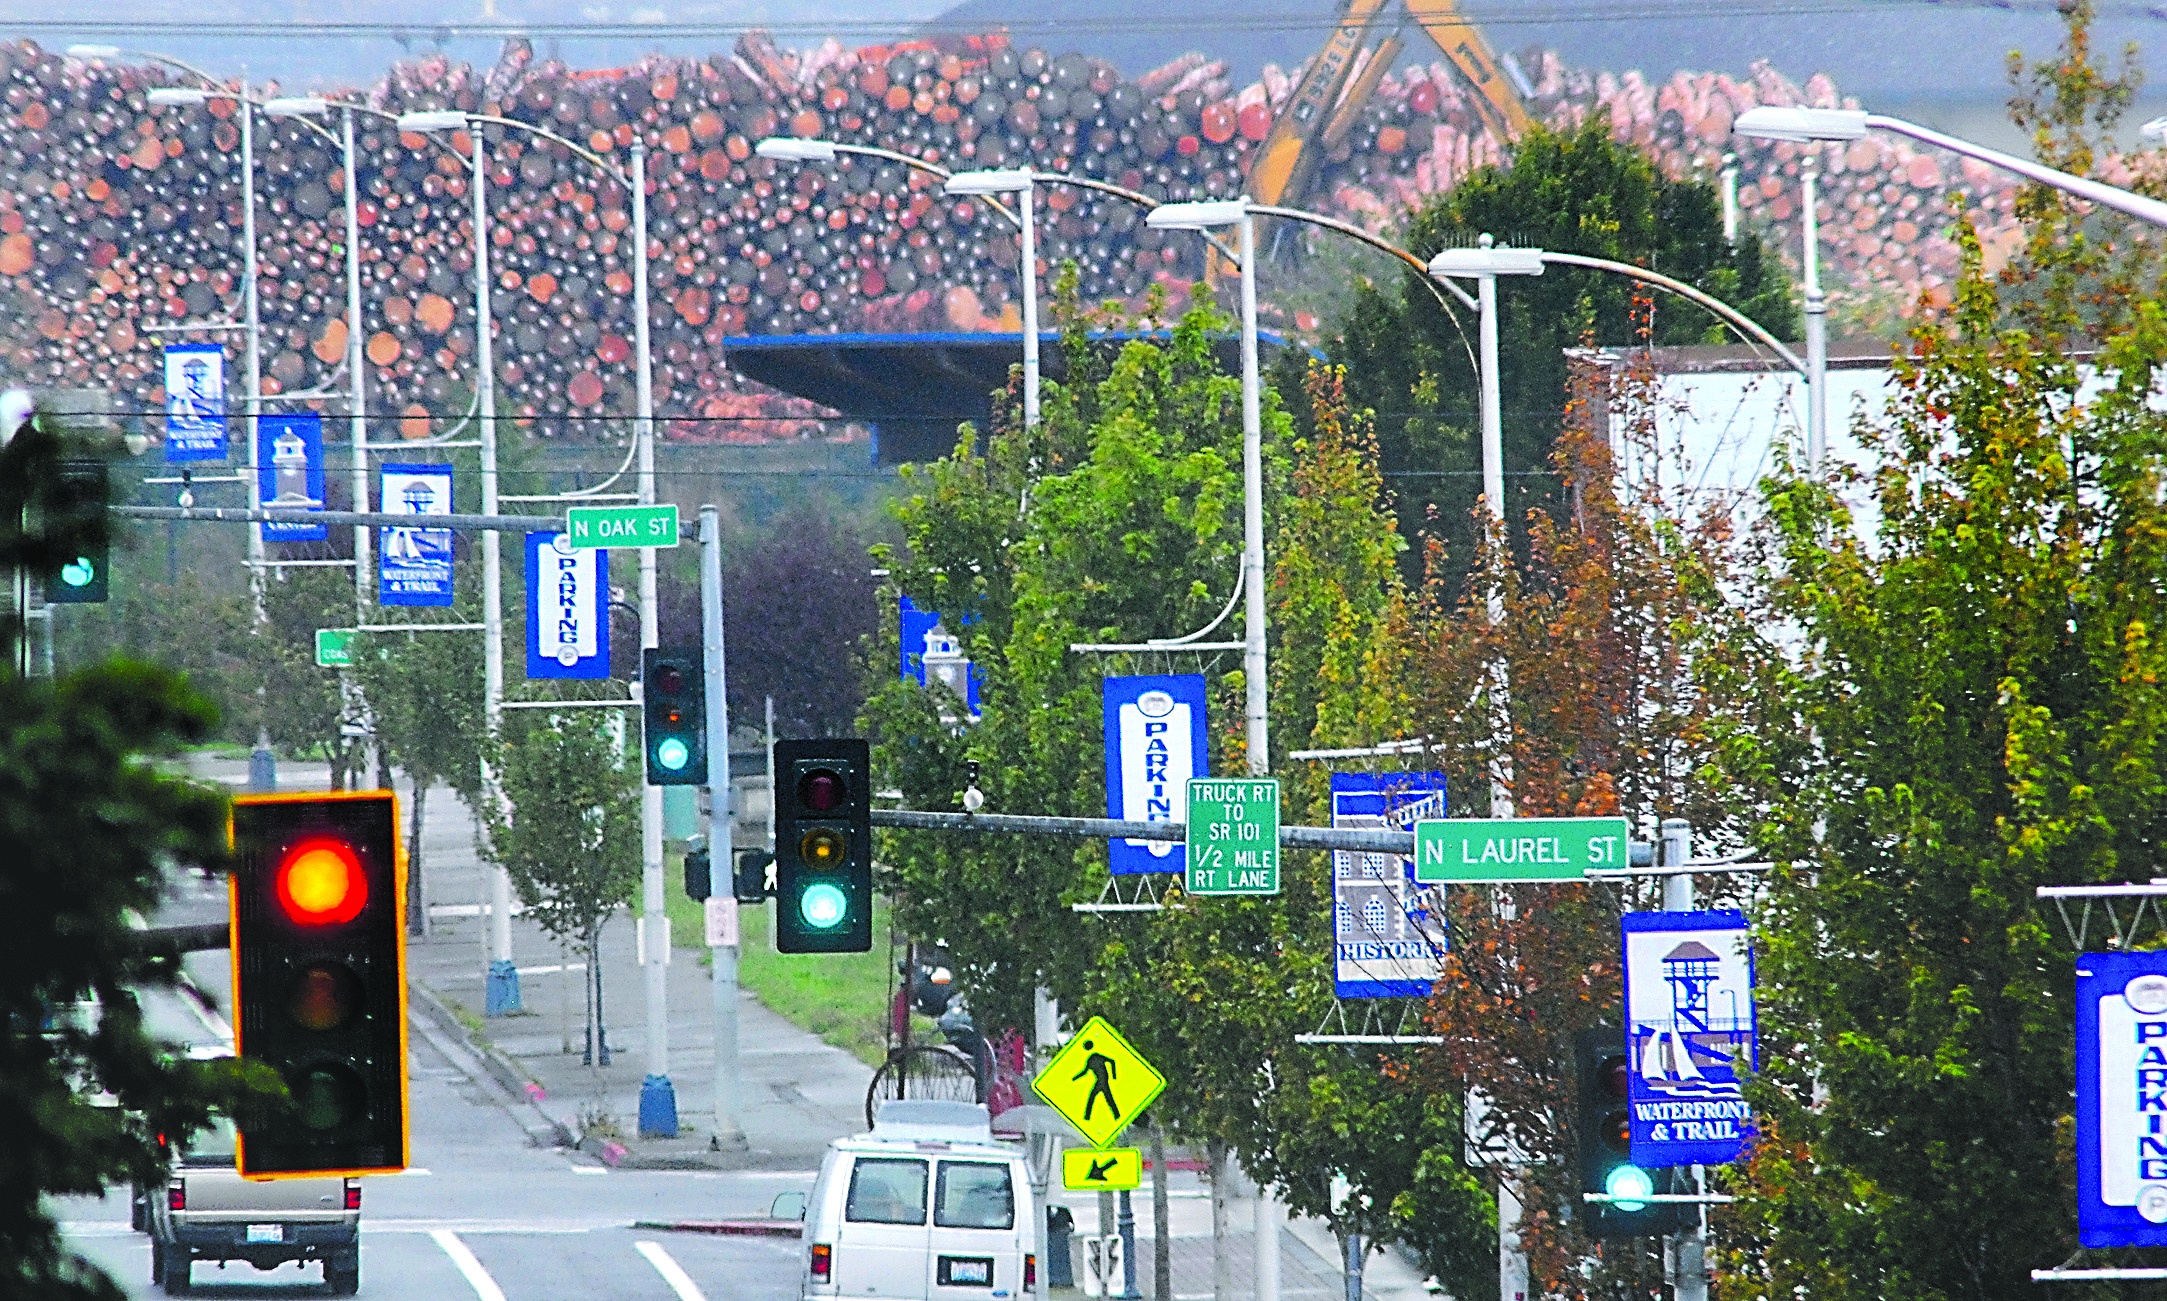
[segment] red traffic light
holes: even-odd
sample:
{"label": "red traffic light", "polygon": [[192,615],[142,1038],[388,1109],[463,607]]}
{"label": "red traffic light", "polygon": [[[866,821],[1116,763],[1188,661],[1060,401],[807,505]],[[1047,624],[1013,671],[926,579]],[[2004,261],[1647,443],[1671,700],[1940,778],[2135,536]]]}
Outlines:
{"label": "red traffic light", "polygon": [[278,901],[290,920],[307,925],[336,925],[354,920],[367,903],[368,882],[352,845],[326,836],[296,842],[282,857],[277,868],[276,887]]}
{"label": "red traffic light", "polygon": [[841,806],[848,798],[848,786],[841,775],[828,769],[812,769],[800,778],[798,789],[799,800],[803,807],[814,812],[828,812]]}

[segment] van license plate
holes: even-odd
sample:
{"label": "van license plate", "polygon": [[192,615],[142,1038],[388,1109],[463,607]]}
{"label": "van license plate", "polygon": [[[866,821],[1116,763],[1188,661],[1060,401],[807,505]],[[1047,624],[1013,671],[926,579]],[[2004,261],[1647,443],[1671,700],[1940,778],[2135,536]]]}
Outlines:
{"label": "van license plate", "polygon": [[988,1287],[992,1284],[992,1258],[963,1258],[942,1256],[938,1258],[937,1281],[940,1285]]}
{"label": "van license plate", "polygon": [[276,1243],[284,1241],[282,1226],[277,1224],[249,1224],[245,1230],[245,1242],[250,1244],[261,1243]]}

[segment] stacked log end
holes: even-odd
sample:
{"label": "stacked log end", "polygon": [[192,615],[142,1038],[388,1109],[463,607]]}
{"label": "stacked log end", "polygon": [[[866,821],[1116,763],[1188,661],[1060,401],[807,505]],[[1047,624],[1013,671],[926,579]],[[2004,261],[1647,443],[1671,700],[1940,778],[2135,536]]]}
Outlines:
{"label": "stacked log end", "polygon": [[[727,366],[732,338],[843,331],[1016,330],[1020,319],[1014,230],[980,200],[945,200],[926,175],[884,160],[846,157],[833,166],[775,164],[752,151],[765,135],[817,136],[897,150],[951,169],[1026,165],[1099,177],[1168,201],[1233,196],[1299,75],[1268,66],[1255,84],[1235,88],[1223,64],[1194,53],[1128,81],[1102,59],[1011,47],[1000,34],[889,47],[786,49],[757,32],[704,59],[652,57],[626,69],[573,70],[513,41],[486,71],[436,58],[398,65],[358,97],[380,110],[473,109],[544,126],[628,170],[634,140],[648,146],[655,403],[671,436],[720,440],[803,436],[820,412],[735,377]],[[240,316],[240,132],[233,102],[155,110],[144,97],[169,78],[160,68],[79,62],[24,43],[0,46],[0,304],[11,380],[121,390],[151,412],[163,402],[159,324]],[[490,274],[501,409],[543,436],[589,438],[633,410],[632,236],[627,192],[561,145],[494,127],[486,131]],[[357,121],[363,348],[373,410],[386,428],[417,437],[457,420],[475,365],[470,140],[421,138],[365,115]],[[2009,184],[1980,165],[1872,138],[1822,155],[1823,243],[1833,279],[1863,296],[1944,296],[1956,263],[1948,201],[1961,191],[1994,257],[2017,241]],[[1730,121],[1752,104],[1841,103],[1823,78],[1798,87],[1761,65],[1747,78],[1681,73],[1664,82],[1571,69],[1547,54],[1531,65],[1539,119],[1566,128],[1606,109],[1614,133],[1648,151],[1667,174],[1714,176],[1726,149],[1739,153],[1741,207],[1796,250],[1799,148],[1733,140]],[[336,387],[347,341],[343,178],[339,150],[302,124],[257,122],[264,391],[282,395]],[[1403,67],[1338,128],[1304,202],[1381,229],[1399,226],[1409,208],[1505,155],[1447,66]],[[1046,187],[1040,210],[1042,266],[1076,262],[1085,299],[1130,299],[1156,280],[1178,289],[1204,272],[1200,242],[1147,230],[1134,206],[1078,188]],[[222,334],[233,364],[240,375],[239,335]]]}

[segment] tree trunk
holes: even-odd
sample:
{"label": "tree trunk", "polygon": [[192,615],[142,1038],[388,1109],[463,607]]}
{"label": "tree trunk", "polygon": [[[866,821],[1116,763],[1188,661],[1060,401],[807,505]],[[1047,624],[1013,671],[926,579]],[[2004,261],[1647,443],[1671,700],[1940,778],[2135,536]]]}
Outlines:
{"label": "tree trunk", "polygon": [[419,937],[427,933],[427,912],[423,887],[423,834],[426,798],[428,789],[427,777],[414,778],[412,786],[407,876],[407,927],[410,935]]}

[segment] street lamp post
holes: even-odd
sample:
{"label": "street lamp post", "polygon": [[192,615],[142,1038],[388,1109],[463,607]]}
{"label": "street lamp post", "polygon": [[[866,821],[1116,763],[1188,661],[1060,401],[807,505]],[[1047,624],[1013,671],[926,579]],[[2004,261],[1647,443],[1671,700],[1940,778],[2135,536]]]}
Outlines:
{"label": "street lamp post", "polygon": [[[1796,106],[1766,106],[1749,109],[1737,117],[1732,130],[1738,135],[1797,143],[1838,142],[1862,139],[1869,130],[1884,130],[1963,155],[2157,226],[2167,227],[2167,202],[2010,155],[1898,118],[1851,109],[1827,109]],[[1821,337],[1825,308],[1819,299],[1813,178],[1811,170],[1805,174],[1806,292],[1809,362],[1809,468],[1818,475],[1825,449],[1825,385],[1825,340]]]}
{"label": "street lamp post", "polygon": [[1231,225],[1238,227],[1240,276],[1241,388],[1243,426],[1245,639],[1244,656],[1247,769],[1254,777],[1269,773],[1267,669],[1265,631],[1264,550],[1262,504],[1260,387],[1255,296],[1255,217],[1247,196],[1234,200],[1163,204],[1150,209],[1145,222],[1154,229],[1206,230]]}
{"label": "street lamp post", "polygon": [[[245,78],[234,93],[225,91],[208,74],[163,56],[144,56],[183,68],[210,83],[210,89],[159,87],[148,91],[145,101],[153,107],[195,106],[215,98],[234,98],[239,105],[243,211],[243,311],[245,371],[244,392],[246,439],[246,494],[251,511],[262,506],[257,444],[261,399],[260,376],[260,326],[254,200],[253,122],[255,102],[249,96]],[[267,620],[263,580],[266,552],[261,523],[247,528],[247,551],[254,616],[258,624]],[[102,55],[110,47],[76,47]]]}
{"label": "street lamp post", "polygon": [[951,196],[983,196],[1012,193],[1018,200],[1022,293],[1024,416],[1026,429],[1036,428],[1040,419],[1040,343],[1037,307],[1037,279],[1034,204],[1034,174],[1027,170],[978,170],[951,175],[944,183],[944,191]]}
{"label": "street lamp post", "polygon": [[[565,147],[626,188],[632,205],[636,395],[635,445],[638,501],[650,505],[655,499],[655,476],[648,259],[650,254],[646,194],[646,145],[636,138],[631,147],[632,170],[629,176],[592,151],[539,125],[493,115],[450,111],[413,114],[400,118],[401,129],[470,129],[475,141],[477,250],[486,244],[486,210],[482,203],[483,131],[489,125],[524,131]],[[665,922],[661,941],[649,946],[645,966],[648,1072],[642,1083],[639,1126],[643,1134],[673,1137],[678,1131],[676,1099],[668,1072],[667,967],[668,933]],[[666,917],[661,790],[656,786],[642,785],[642,912],[655,919]],[[486,342],[477,355],[484,374],[481,400],[485,510],[495,510],[494,370]],[[660,644],[656,549],[639,549],[639,585],[642,645],[650,649]],[[501,605],[485,578],[485,621],[495,630],[488,651],[494,688],[488,698],[493,735],[502,710]],[[734,1110],[717,1088],[716,1141],[726,1147],[742,1141]],[[485,255],[477,253],[477,311],[485,339],[490,322]],[[508,971],[516,1009],[516,969],[511,966],[507,914],[492,971]],[[736,1043],[718,1030],[716,1072],[735,1074]],[[495,553],[484,552],[489,575],[496,574]]]}
{"label": "street lamp post", "polygon": [[[471,143],[472,235],[475,279],[477,416],[480,447],[481,513],[498,514],[498,484],[487,190],[487,148],[481,129],[471,129],[468,114],[457,110],[433,110],[403,114],[395,120],[399,130],[418,134],[468,129]],[[484,702],[485,746],[492,749],[501,734],[503,707],[503,621],[501,579],[501,535],[495,529],[482,532],[482,586],[484,625]],[[485,989],[485,1015],[500,1016],[522,1010],[517,970],[513,961],[510,918],[511,890],[509,873],[499,865],[490,874],[490,961]],[[500,798],[492,755],[485,751],[481,774],[485,798]]]}

